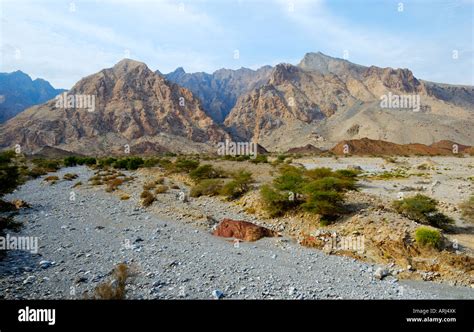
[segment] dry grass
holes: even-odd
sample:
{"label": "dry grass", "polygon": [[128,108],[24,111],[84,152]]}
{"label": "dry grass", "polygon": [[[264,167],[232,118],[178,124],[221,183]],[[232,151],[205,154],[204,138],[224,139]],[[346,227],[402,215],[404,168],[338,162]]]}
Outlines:
{"label": "dry grass", "polygon": [[102,283],[95,288],[94,299],[111,300],[116,300],[125,299],[126,295],[126,285],[127,281],[132,275],[129,267],[126,264],[122,263],[117,265],[114,269],[112,273],[112,281]]}
{"label": "dry grass", "polygon": [[169,188],[167,187],[169,186],[163,185],[158,185],[155,190],[155,194],[159,194],[167,192]]}
{"label": "dry grass", "polygon": [[143,187],[144,190],[151,190],[155,188],[156,184],[155,182],[148,182],[144,184]]}
{"label": "dry grass", "polygon": [[123,184],[124,180],[123,179],[115,178],[113,179],[108,181],[107,184],[106,191],[108,192],[112,192],[116,190],[119,186]]}
{"label": "dry grass", "polygon": [[77,178],[79,176],[76,174],[70,173],[66,173],[65,175],[64,173],[63,179],[66,180],[71,181]]}
{"label": "dry grass", "polygon": [[150,206],[155,200],[155,196],[149,191],[148,190],[144,190],[141,194],[140,196],[142,199],[142,205],[146,207]]}
{"label": "dry grass", "polygon": [[54,181],[58,181],[59,179],[59,177],[57,176],[47,176],[49,177],[45,177],[44,180],[45,181],[50,182]]}
{"label": "dry grass", "polygon": [[126,200],[130,199],[130,196],[127,194],[122,194],[120,197],[121,200]]}
{"label": "dry grass", "polygon": [[75,183],[72,188],[75,188],[82,185],[82,183],[83,182],[79,181]]}

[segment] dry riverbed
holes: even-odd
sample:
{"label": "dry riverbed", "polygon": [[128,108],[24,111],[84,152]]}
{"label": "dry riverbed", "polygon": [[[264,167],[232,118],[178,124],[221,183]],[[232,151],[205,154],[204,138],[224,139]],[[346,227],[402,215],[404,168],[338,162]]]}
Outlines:
{"label": "dry riverbed", "polygon": [[[418,281],[407,283],[393,275],[380,280],[373,276],[379,265],[304,247],[297,243],[299,227],[288,226],[287,219],[271,220],[262,217],[257,213],[248,213],[250,203],[245,203],[256,193],[251,193],[236,204],[225,202],[217,198],[202,197],[184,202],[179,199],[180,192],[188,192],[187,179],[176,177],[170,180],[178,187],[158,196],[150,208],[141,208],[139,195],[145,182],[159,175],[159,170],[145,169],[129,173],[136,179],[123,185],[114,193],[106,193],[103,187],[86,184],[94,172],[84,167],[75,167],[57,171],[60,178],[66,173],[77,173],[83,185],[72,188],[74,182],[62,180],[51,186],[40,179],[29,181],[6,199],[20,198],[30,203],[32,207],[21,211],[15,218],[25,224],[19,235],[38,236],[40,248],[38,255],[22,251],[9,251],[7,257],[0,261],[0,298],[83,298],[86,291],[92,293],[96,286],[110,279],[110,273],[116,264],[124,262],[134,270],[134,275],[127,286],[127,297],[134,299],[198,298],[207,299],[222,294],[224,298],[282,298],[305,299],[348,298],[366,299],[385,298],[474,298],[474,290],[470,288]],[[268,226],[281,232],[283,237],[265,238],[253,243],[241,243],[237,246],[228,240],[211,236],[210,231],[214,224],[225,217],[246,220]],[[271,166],[262,164],[261,172],[255,176],[264,182],[270,179]],[[119,199],[126,193],[131,197],[126,200]]]}

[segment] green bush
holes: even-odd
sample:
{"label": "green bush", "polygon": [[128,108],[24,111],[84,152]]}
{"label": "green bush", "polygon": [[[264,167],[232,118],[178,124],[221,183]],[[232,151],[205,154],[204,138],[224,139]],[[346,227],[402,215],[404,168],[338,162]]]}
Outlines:
{"label": "green bush", "polygon": [[20,176],[18,167],[12,163],[15,155],[14,151],[7,151],[0,153],[0,196],[12,192],[20,183]]}
{"label": "green bush", "polygon": [[154,167],[159,164],[160,160],[157,158],[149,158],[144,160],[143,167]]}
{"label": "green bush", "polygon": [[65,167],[69,167],[76,166],[78,162],[78,158],[75,156],[70,156],[65,158],[64,158],[63,162]]}
{"label": "green bush", "polygon": [[260,190],[260,195],[264,208],[271,217],[277,217],[283,215],[287,211],[297,206],[298,205],[296,200],[290,200],[288,194],[277,190],[268,185],[263,185]]}
{"label": "green bush", "polygon": [[221,170],[215,169],[212,165],[208,164],[204,164],[206,165],[201,165],[194,169],[189,173],[190,177],[195,181],[206,179],[219,178],[223,176],[223,172]]}
{"label": "green bush", "polygon": [[130,170],[135,170],[137,169],[144,164],[144,162],[142,158],[138,157],[130,157],[128,160],[127,165],[127,169]]}
{"label": "green bush", "polygon": [[332,221],[336,219],[345,212],[344,205],[344,192],[351,190],[356,190],[357,172],[349,171],[337,171],[335,172],[328,168],[319,168],[307,171],[302,168],[289,165],[284,165],[279,169],[280,175],[274,179],[272,187],[268,186],[263,186],[260,192],[265,209],[273,216],[281,215],[287,211],[293,209],[300,209],[321,215],[326,222]]}
{"label": "green bush", "polygon": [[184,159],[178,158],[174,164],[174,168],[176,172],[184,172],[188,173],[195,169],[199,166],[199,161],[190,159]]}
{"label": "green bush", "polygon": [[136,170],[137,169],[144,164],[144,162],[142,158],[138,157],[129,157],[125,158],[119,159],[114,162],[113,163],[113,167],[117,169],[118,169]]}
{"label": "green bush", "polygon": [[430,246],[438,249],[441,248],[442,242],[442,238],[441,233],[437,230],[431,229],[427,227],[419,227],[415,232],[415,239],[418,244],[424,246]]}
{"label": "green bush", "polygon": [[427,224],[437,227],[442,227],[453,222],[453,220],[438,211],[437,206],[438,202],[436,200],[421,194],[414,195],[416,196],[394,201],[393,206],[397,212],[407,217],[408,218],[420,223]]}
{"label": "green bush", "polygon": [[219,194],[222,189],[222,181],[218,179],[204,179],[191,188],[190,192],[190,196],[192,197],[209,196],[215,196]]}
{"label": "green bush", "polygon": [[303,170],[299,168],[288,165],[282,166],[279,171],[281,175],[277,177],[273,180],[273,184],[276,189],[283,191],[290,191],[296,193],[301,193],[305,180],[303,177]]}
{"label": "green bush", "polygon": [[229,199],[236,199],[240,197],[249,191],[251,183],[255,182],[254,181],[251,173],[241,169],[236,172],[232,175],[233,179],[229,182],[224,185],[220,191],[221,195],[225,196]]}
{"label": "green bush", "polygon": [[77,158],[77,164],[82,165],[89,165],[87,166],[95,165],[97,162],[96,158],[92,157],[84,157],[80,158]]}
{"label": "green bush", "polygon": [[47,173],[48,172],[54,172],[60,169],[60,164],[58,161],[54,160],[43,159],[39,158],[41,159],[33,159],[32,162],[36,167],[45,169]]}
{"label": "green bush", "polygon": [[98,165],[101,167],[108,167],[113,165],[117,160],[118,159],[111,157],[107,157],[109,158],[103,158],[98,160]]}

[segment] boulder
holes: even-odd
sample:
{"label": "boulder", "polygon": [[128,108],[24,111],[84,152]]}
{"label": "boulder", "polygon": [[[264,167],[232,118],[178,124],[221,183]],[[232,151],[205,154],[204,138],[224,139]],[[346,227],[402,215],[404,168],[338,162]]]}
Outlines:
{"label": "boulder", "polygon": [[254,241],[258,240],[263,237],[272,237],[277,236],[277,233],[264,227],[256,225],[246,221],[238,220],[227,219],[223,219],[216,228],[213,233],[213,235],[228,238],[234,238],[239,239],[245,241]]}

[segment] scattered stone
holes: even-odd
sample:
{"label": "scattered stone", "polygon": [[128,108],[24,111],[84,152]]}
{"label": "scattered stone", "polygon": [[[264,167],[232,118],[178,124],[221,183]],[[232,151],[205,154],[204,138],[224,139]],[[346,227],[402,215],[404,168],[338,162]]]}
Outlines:
{"label": "scattered stone", "polygon": [[216,289],[216,291],[215,289],[212,293],[212,297],[213,295],[214,299],[218,299],[217,300],[222,298],[224,297],[224,293],[221,291]]}

